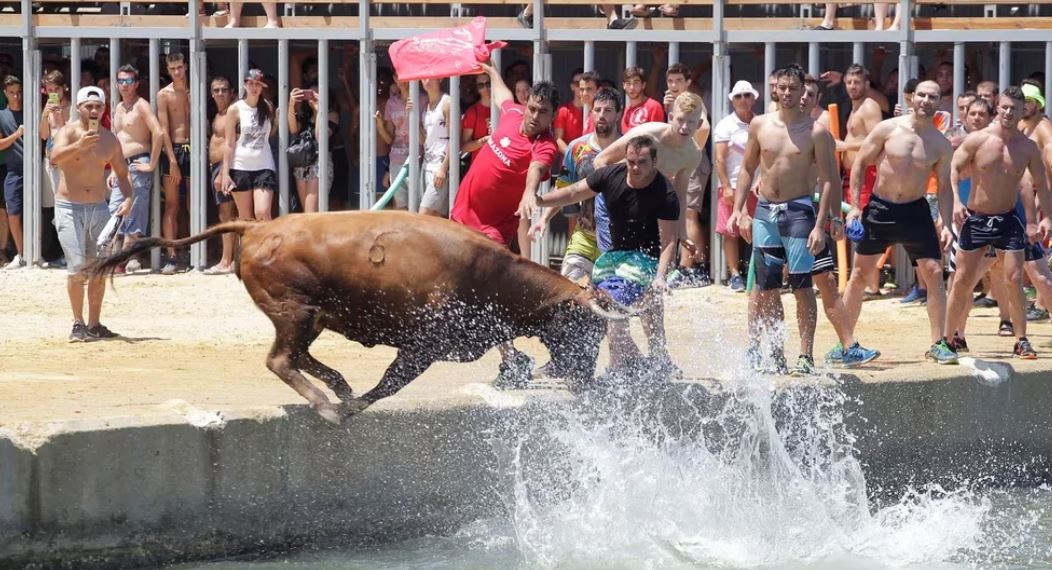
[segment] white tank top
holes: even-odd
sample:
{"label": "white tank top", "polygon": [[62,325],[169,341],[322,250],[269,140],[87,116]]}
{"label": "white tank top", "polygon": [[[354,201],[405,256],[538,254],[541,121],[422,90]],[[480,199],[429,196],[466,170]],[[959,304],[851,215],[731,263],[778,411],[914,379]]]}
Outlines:
{"label": "white tank top", "polygon": [[424,145],[425,162],[441,162],[448,150],[449,140],[449,127],[446,123],[443,107],[449,99],[449,94],[444,94],[433,108],[429,105],[425,108],[424,117],[424,126],[426,135]]}
{"label": "white tank top", "polygon": [[256,113],[261,111],[249,105],[244,100],[240,100],[235,103],[238,107],[240,134],[236,142],[232,169],[246,171],[275,170],[274,158],[269,142],[271,123],[268,118],[261,127],[256,124]]}

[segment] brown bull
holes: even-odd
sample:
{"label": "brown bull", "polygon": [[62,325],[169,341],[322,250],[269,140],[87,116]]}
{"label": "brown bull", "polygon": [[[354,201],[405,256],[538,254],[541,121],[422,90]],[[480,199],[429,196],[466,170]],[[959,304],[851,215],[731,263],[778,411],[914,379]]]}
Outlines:
{"label": "brown bull", "polygon": [[[125,251],[98,261],[84,270],[92,276],[111,275],[118,265],[153,247],[182,247],[228,232],[242,236],[238,272],[255,304],[272,320],[277,335],[266,362],[268,368],[309,401],[312,408],[328,421],[339,423],[338,408],[303,376],[301,370],[323,381],[344,404],[348,416],[401,389],[437,361],[474,361],[497,345],[521,336],[538,336],[551,354],[549,373],[579,384],[592,380],[606,318],[615,316],[602,310],[591,292],[583,290],[557,273],[517,256],[474,230],[446,220],[398,212],[289,215],[266,223],[238,221],[221,224],[183,240],[143,239]],[[327,328],[365,346],[388,345],[399,351],[377,386],[357,399],[341,374],[318,361],[309,351],[310,344]]]}

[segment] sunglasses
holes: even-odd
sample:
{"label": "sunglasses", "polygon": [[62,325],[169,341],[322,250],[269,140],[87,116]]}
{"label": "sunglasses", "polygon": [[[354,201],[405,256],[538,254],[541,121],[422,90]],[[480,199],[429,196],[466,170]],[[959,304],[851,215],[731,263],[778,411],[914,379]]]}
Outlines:
{"label": "sunglasses", "polygon": [[130,85],[134,84],[137,80],[133,78],[120,78],[122,79],[117,79],[116,82],[119,85]]}
{"label": "sunglasses", "polygon": [[486,83],[480,82],[476,82],[476,87],[479,88],[488,88],[492,85],[491,84],[490,82],[484,82]]}
{"label": "sunglasses", "polygon": [[736,99],[750,98],[753,96],[750,94],[744,94],[740,93],[733,96],[733,99],[738,100]]}
{"label": "sunglasses", "polygon": [[212,88],[211,91],[213,93],[225,93],[230,91],[230,88],[225,87],[222,87],[218,88]]}

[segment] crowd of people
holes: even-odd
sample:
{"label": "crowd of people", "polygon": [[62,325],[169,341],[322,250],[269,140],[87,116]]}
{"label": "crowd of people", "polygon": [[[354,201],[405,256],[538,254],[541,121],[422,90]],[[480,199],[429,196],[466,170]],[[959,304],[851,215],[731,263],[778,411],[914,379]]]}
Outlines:
{"label": "crowd of people", "polygon": [[[983,80],[952,101],[952,64],[939,64],[929,80],[912,79],[904,85],[905,100],[896,102],[897,73],[881,82],[860,64],[812,77],[792,65],[769,76],[769,102],[749,81],[737,80],[727,95],[732,112],[710,129],[704,91],[687,65],[669,65],[661,78],[656,54],[653,68],[627,67],[617,83],[586,70],[573,71],[565,103],[551,82],[532,83],[525,60],[463,80],[461,133],[450,132],[451,97],[440,80],[423,80],[418,102],[409,97],[409,86],[388,69],[378,71],[376,189],[388,189],[410,157],[410,116],[420,114],[421,214],[451,217],[523,253],[558,215],[567,218],[569,240],[560,268],[569,279],[594,285],[625,306],[640,304],[653,358],[667,365],[660,294],[669,288],[709,286],[707,227],[713,205],[731,291],[750,291],[750,357],[759,368],[790,371],[778,338],[784,318],[780,293],[788,288],[796,299],[801,346],[794,370],[809,372],[815,369],[816,288],[839,341],[825,356],[826,362],[850,368],[879,357],[879,351],[862,346],[854,334],[864,300],[882,295],[881,275],[894,245],[904,245],[918,280],[903,302],[926,303],[931,327],[930,360],[951,364],[967,346],[966,328],[973,290],[982,289],[975,303],[1000,309],[999,335],[1016,337],[1015,356],[1037,357],[1026,335],[1027,321],[1047,318],[1047,312],[1029,303],[1024,285],[1028,280],[1042,306],[1052,301],[1052,277],[1041,242],[1052,225],[1040,208],[1049,202],[1045,150],[1052,147],[1052,124],[1043,116],[1042,76],[998,93],[996,84]],[[190,169],[190,111],[186,61],[179,52],[165,59],[166,83],[157,96],[156,114],[144,98],[138,69],[126,64],[115,73],[120,100],[110,118],[104,78],[95,79],[97,65],[85,65],[82,89],[71,99],[62,71],[52,67],[43,77],[41,129],[55,234],[69,269],[75,341],[107,334],[98,317],[103,292],[76,276],[105,220],[120,214],[114,247],[127,247],[148,233],[154,171],[159,168],[163,183],[162,236],[172,239],[187,234],[182,220]],[[210,78],[209,185],[219,220],[272,218],[278,178],[273,144],[278,120],[286,120],[292,137],[329,137],[329,172],[320,172],[317,156],[291,169],[300,211],[318,211],[319,186],[330,185],[338,209],[350,177],[344,142],[357,140],[341,123],[340,108],[353,109],[356,101],[341,67],[327,118],[319,114],[316,60],[294,55],[297,83],[278,117],[273,78],[253,67],[244,79],[240,98],[229,78]],[[7,268],[22,268],[22,83],[8,71],[0,120],[0,147],[6,162],[4,218],[16,253]],[[850,279],[842,297],[833,278],[835,242],[846,234],[856,242]],[[511,383],[527,368],[527,358],[508,345],[500,374]],[[643,357],[620,324],[610,333],[624,362]],[[228,235],[210,275],[233,272],[235,242]],[[450,203],[448,180],[452,160],[460,161],[463,178],[455,203]],[[165,251],[162,272],[170,275],[186,266],[182,251]],[[408,209],[408,192],[403,182],[390,207]],[[822,98],[848,101],[833,118]],[[461,157],[449,156],[452,136],[460,136]],[[539,196],[543,181],[555,178],[555,191]],[[502,118],[496,130],[489,122],[494,105]],[[132,259],[122,270],[139,271],[143,261]],[[844,126],[842,139],[831,135],[832,123]],[[76,180],[86,188],[80,196],[69,185]],[[81,313],[87,285],[88,318]]]}

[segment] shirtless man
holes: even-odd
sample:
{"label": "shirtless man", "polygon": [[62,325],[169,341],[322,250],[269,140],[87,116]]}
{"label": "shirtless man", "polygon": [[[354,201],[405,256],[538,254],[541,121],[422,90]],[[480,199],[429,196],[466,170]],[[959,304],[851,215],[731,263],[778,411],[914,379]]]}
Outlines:
{"label": "shirtless man", "polygon": [[[177,52],[166,55],[166,67],[172,82],[157,93],[157,113],[160,124],[165,134],[164,143],[165,155],[161,165],[164,193],[164,207],[162,229],[162,236],[166,239],[173,240],[177,238],[180,206],[180,184],[185,178],[186,188],[190,188],[190,98],[186,75],[187,69],[183,54]],[[173,274],[176,270],[176,252],[172,247],[168,252],[168,259],[161,271],[164,274]]]}
{"label": "shirtless man", "polygon": [[[209,142],[209,181],[214,192],[220,222],[230,221],[236,218],[236,211],[230,189],[223,187],[220,181],[223,159],[227,144],[225,139],[226,129],[227,111],[233,101],[233,94],[229,80],[222,76],[215,76],[210,87],[212,98],[216,106],[217,111],[211,125],[211,136]],[[218,263],[203,272],[208,275],[228,274],[234,271],[234,257],[235,237],[231,234],[223,234],[222,239],[222,257]]]}
{"label": "shirtless man", "polygon": [[[982,275],[978,272],[987,246],[992,245],[1003,254],[1003,264],[1008,287],[1008,298],[1000,300],[1010,302],[1010,314],[1017,339],[1013,351],[1015,357],[1034,360],[1037,355],[1026,336],[1026,301],[1023,289],[1024,254],[1028,241],[1042,240],[1052,226],[1052,220],[1043,215],[1039,224],[1025,223],[1015,211],[1019,195],[1020,182],[1025,171],[1029,171],[1042,204],[1052,204],[1040,148],[1017,127],[1023,113],[1025,97],[1021,89],[1013,86],[1004,90],[998,101],[997,118],[985,129],[969,134],[953,156],[951,178],[954,191],[954,220],[960,228],[955,285],[946,316],[947,330],[957,330],[965,313],[965,304],[970,302],[971,291]],[[972,189],[967,205],[962,203],[958,190],[961,169],[970,168],[972,176]]]}
{"label": "shirtless man", "polygon": [[[902,244],[917,268],[918,279],[927,290],[927,304],[932,344],[925,356],[941,364],[956,364],[957,356],[945,339],[946,296],[942,273],[941,254],[953,238],[947,224],[952,214],[950,179],[951,145],[944,135],[935,128],[933,121],[940,98],[939,85],[932,81],[918,83],[908,113],[879,123],[865,139],[851,168],[852,208],[847,217],[848,229],[854,223],[862,223],[863,235],[856,248],[855,266],[843,298],[854,329],[860,316],[864,286],[879,272],[878,261],[888,245]],[[929,176],[934,169],[937,175],[941,219],[948,221],[942,225],[941,242],[931,215],[930,207],[925,197]],[[871,200],[864,208],[860,208],[864,169],[879,160],[879,171]]]}
{"label": "shirtless man", "polygon": [[99,87],[89,86],[80,89],[75,97],[80,119],[66,124],[55,134],[51,159],[61,172],[55,200],[55,224],[68,267],[67,289],[74,320],[70,341],[85,341],[112,338],[118,336],[100,323],[101,307],[105,290],[105,280],[101,277],[87,281],[88,319],[84,320],[85,277],[78,273],[85,263],[98,255],[97,241],[109,219],[107,200],[109,194],[105,171],[107,162],[111,165],[122,198],[116,212],[120,216],[128,215],[133,207],[132,186],[121,145],[113,134],[99,126],[105,103],[105,94]]}
{"label": "shirtless man", "polygon": [[[830,133],[803,113],[800,102],[804,87],[805,74],[798,65],[792,64],[776,71],[776,89],[779,111],[754,118],[750,124],[742,168],[737,179],[734,208],[727,222],[728,229],[739,228],[743,238],[752,243],[757,288],[754,292],[757,318],[750,323],[750,336],[755,344],[765,332],[771,333],[783,325],[784,315],[780,294],[784,267],[788,267],[789,282],[797,301],[797,317],[801,343],[796,369],[803,374],[814,371],[813,345],[817,316],[817,308],[812,278],[815,257],[825,246],[824,228],[830,209],[830,199],[837,195],[831,184],[838,184],[835,157],[835,142]],[[753,219],[745,206],[757,166],[760,170],[759,202]],[[777,372],[787,372],[783,347],[781,341],[772,351],[772,361]],[[817,213],[812,202],[814,185],[809,176],[812,164],[817,164],[820,198]],[[758,347],[752,345],[749,353],[755,365],[759,366]]]}
{"label": "shirtless man", "polygon": [[[124,248],[130,247],[136,239],[149,233],[148,226],[153,177],[164,142],[164,131],[151,110],[148,102],[138,95],[139,79],[137,68],[125,64],[117,72],[118,91],[121,97],[113,118],[113,131],[122,147],[124,159],[128,167],[133,190],[133,203],[130,211],[122,223],[119,234],[124,236]],[[121,189],[111,181],[112,194],[110,208],[114,212],[120,202]],[[126,264],[125,271],[132,272],[139,270],[141,266],[138,260],[133,259]]]}
{"label": "shirtless man", "polygon": [[[830,188],[837,194],[830,196],[829,231],[825,247],[816,255],[811,277],[819,291],[825,315],[837,334],[839,342],[826,356],[826,362],[847,368],[860,366],[880,356],[879,351],[862,347],[856,339],[844,303],[833,274],[834,262],[832,255],[832,248],[835,242],[844,238],[843,223],[840,214],[840,203],[842,199],[837,187]],[[815,121],[816,126],[829,129],[829,114],[818,105],[821,98],[821,85],[812,75],[806,75],[801,105],[803,114]],[[809,187],[817,187],[819,177],[817,164],[812,164],[809,179]]]}
{"label": "shirtless man", "polygon": [[[1052,122],[1044,115],[1045,101],[1042,92],[1042,88],[1038,82],[1029,79],[1023,81],[1021,87],[1026,100],[1019,127],[1041,150],[1043,163],[1047,174],[1052,171]],[[1046,257],[1046,253],[1040,243],[1031,243],[1025,251],[1025,269],[1028,277],[1037,290],[1039,302],[1047,309],[1052,306],[1052,272],[1049,268]],[[1021,204],[1017,205],[1017,212],[1022,208],[1029,224],[1036,221],[1039,207],[1043,206],[1045,211],[1052,209],[1052,205],[1044,203],[1035,204],[1035,187],[1032,176],[1028,172],[1023,178],[1021,189]]]}

